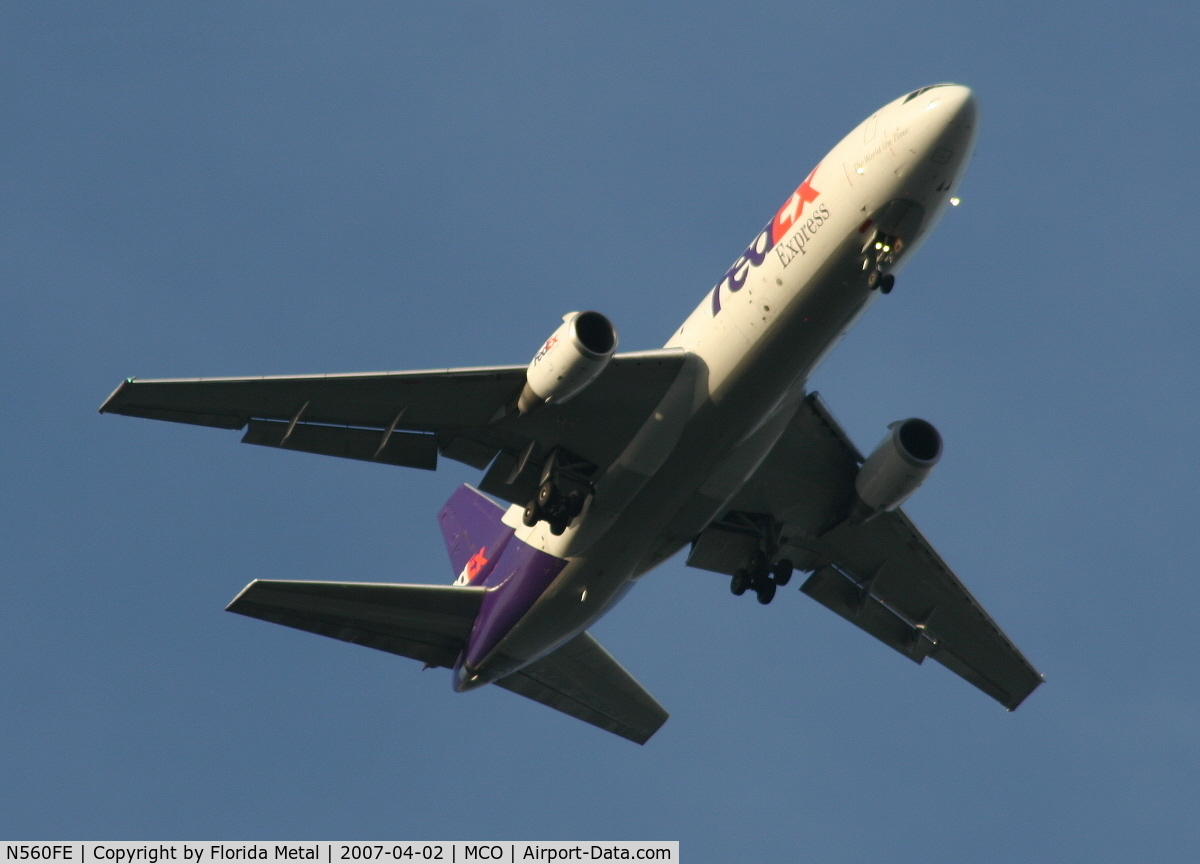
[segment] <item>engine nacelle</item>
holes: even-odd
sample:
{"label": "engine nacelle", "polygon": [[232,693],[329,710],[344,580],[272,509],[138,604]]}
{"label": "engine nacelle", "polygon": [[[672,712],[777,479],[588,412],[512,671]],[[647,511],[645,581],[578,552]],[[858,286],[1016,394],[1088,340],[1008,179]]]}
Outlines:
{"label": "engine nacelle", "polygon": [[617,334],[610,321],[600,313],[593,311],[572,312],[563,318],[563,323],[550,337],[529,364],[526,383],[518,402],[519,411],[524,414],[543,404],[565,402],[583,390],[601,373],[615,352],[617,345]]}
{"label": "engine nacelle", "polygon": [[860,468],[854,485],[862,506],[856,508],[864,519],[878,513],[895,509],[919,487],[939,460],[942,452],[941,436],[932,424],[916,417],[890,424],[888,433]]}

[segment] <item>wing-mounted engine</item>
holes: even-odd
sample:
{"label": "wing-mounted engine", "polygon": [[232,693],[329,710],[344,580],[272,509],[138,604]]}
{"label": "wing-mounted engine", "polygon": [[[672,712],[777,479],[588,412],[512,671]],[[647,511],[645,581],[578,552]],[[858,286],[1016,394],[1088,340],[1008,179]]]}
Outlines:
{"label": "wing-mounted engine", "polygon": [[563,323],[550,337],[529,364],[525,385],[519,398],[518,407],[520,413],[525,414],[544,404],[565,402],[580,392],[599,376],[615,353],[618,339],[614,327],[604,315],[594,311],[572,312],[563,318]]}
{"label": "wing-mounted engine", "polygon": [[942,452],[941,436],[932,424],[916,417],[890,424],[888,433],[860,468],[855,480],[855,489],[858,498],[851,521],[863,521],[879,513],[894,510],[918,488],[939,460]]}

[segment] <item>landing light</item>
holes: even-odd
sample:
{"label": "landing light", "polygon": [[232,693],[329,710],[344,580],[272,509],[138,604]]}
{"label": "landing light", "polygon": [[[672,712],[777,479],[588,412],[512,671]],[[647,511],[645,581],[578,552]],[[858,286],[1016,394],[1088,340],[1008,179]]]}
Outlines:
{"label": "landing light", "polygon": [[953,206],[958,206],[962,200],[957,197],[953,197],[949,199],[949,203]]}
{"label": "landing light", "polygon": [[929,103],[926,110],[931,110],[937,107],[939,102],[936,100]]}

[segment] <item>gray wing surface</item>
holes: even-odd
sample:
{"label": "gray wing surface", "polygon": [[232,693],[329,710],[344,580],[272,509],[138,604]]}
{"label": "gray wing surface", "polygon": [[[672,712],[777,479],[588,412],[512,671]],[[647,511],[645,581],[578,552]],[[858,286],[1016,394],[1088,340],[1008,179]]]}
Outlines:
{"label": "gray wing surface", "polygon": [[559,446],[600,471],[613,462],[644,422],[677,375],[685,356],[679,349],[617,354],[598,378],[573,400],[522,416],[509,410],[523,387],[526,366],[518,366],[311,376],[125,380],[100,408],[101,412],[240,430],[246,428],[243,442],[427,469],[436,468],[438,454],[481,468],[493,466],[480,488],[505,500],[525,502],[532,493],[528,477],[507,484],[518,464],[537,469],[546,453]]}
{"label": "gray wing surface", "polygon": [[499,686],[640,744],[644,744],[668,718],[668,714],[654,699],[593,637],[585,631],[540,660],[496,682]]}
{"label": "gray wing surface", "polygon": [[[779,526],[784,555],[812,574],[801,588],[808,595],[917,663],[930,656],[1013,711],[1043,681],[1040,675],[999,628],[903,512],[898,509],[854,525],[844,520],[854,493],[854,476],[863,458],[814,392],[804,400],[778,443],[731,503],[730,513],[706,531],[710,560],[722,560],[716,549],[737,548],[738,526],[765,515]],[[692,556],[701,551],[702,535]]]}
{"label": "gray wing surface", "polygon": [[227,606],[228,611],[422,661],[431,666],[452,667],[468,637],[485,593],[482,587],[305,581],[254,580]]}
{"label": "gray wing surface", "polygon": [[[485,592],[482,587],[304,581],[254,580],[227,606],[228,611],[422,661],[429,666],[452,668],[471,631]],[[666,720],[669,714],[588,634],[584,632],[542,659],[496,682],[499,686],[642,745]]]}

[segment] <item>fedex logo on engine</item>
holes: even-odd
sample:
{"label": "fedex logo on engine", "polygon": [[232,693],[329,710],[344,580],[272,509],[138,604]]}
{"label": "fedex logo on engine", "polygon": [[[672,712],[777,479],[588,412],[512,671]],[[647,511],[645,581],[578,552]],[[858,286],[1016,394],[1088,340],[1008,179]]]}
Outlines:
{"label": "fedex logo on engine", "polygon": [[[814,202],[821,193],[812,187],[811,182],[821,164],[817,165],[793,193],[763,230],[737,260],[712,291],[712,311],[715,316],[721,309],[720,293],[723,286],[729,293],[735,293],[743,287],[751,269],[761,265],[772,248],[783,239],[788,232],[798,225],[806,205]],[[828,216],[828,210],[822,205],[811,217],[819,227]]]}
{"label": "fedex logo on engine", "polygon": [[550,350],[558,341],[558,335],[552,335],[538,352],[533,359],[531,365],[539,362]]}

